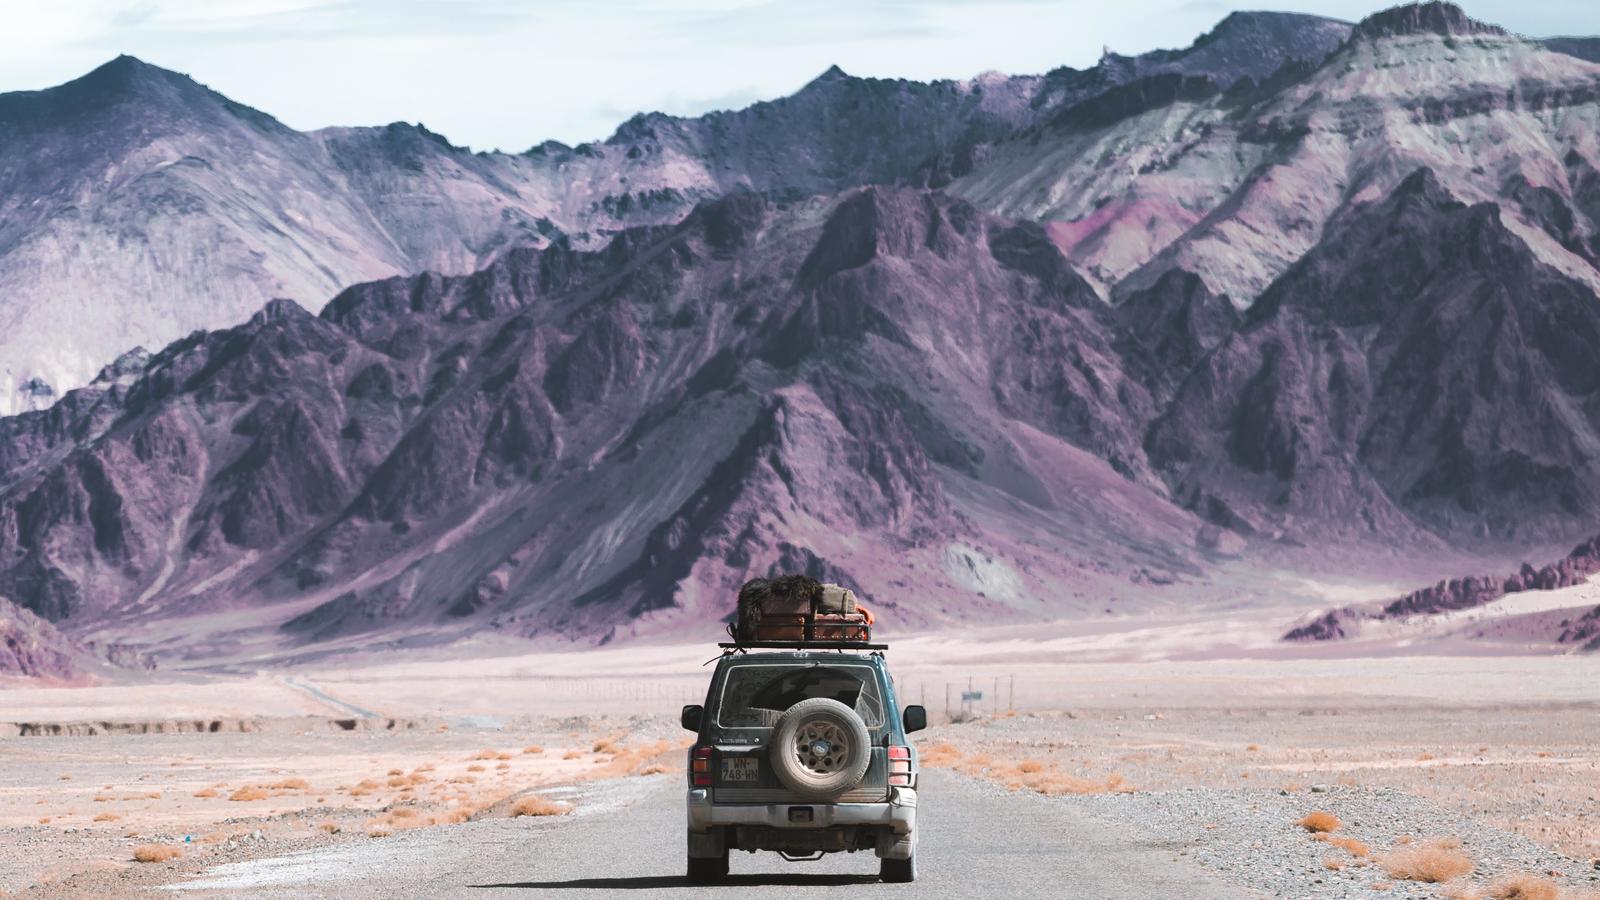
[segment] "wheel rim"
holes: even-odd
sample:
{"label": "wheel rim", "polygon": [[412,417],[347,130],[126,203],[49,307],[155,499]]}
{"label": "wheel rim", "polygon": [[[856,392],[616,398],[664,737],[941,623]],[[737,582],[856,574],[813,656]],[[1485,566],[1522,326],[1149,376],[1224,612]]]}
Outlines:
{"label": "wheel rim", "polygon": [[802,767],[812,773],[825,776],[845,770],[849,758],[850,748],[848,737],[842,728],[827,720],[813,720],[805,723],[797,730],[794,749],[796,757]]}

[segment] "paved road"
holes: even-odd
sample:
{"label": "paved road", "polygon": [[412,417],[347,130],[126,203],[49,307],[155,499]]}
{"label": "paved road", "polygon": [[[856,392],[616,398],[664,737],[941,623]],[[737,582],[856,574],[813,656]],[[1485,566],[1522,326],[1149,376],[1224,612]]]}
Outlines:
{"label": "paved road", "polygon": [[729,884],[713,888],[691,887],[684,881],[682,784],[678,778],[659,776],[582,787],[580,813],[561,819],[493,820],[406,832],[387,839],[355,842],[303,853],[217,867],[197,881],[171,885],[202,896],[243,893],[273,896],[405,897],[658,896],[792,897],[803,887],[805,896],[1076,897],[1088,898],[1239,897],[1244,893],[1178,854],[1178,847],[1142,833],[1130,824],[1093,819],[1070,800],[1004,792],[961,776],[935,770],[924,775],[920,880],[914,885],[879,884],[876,859],[871,853],[836,854],[812,863],[789,863],[774,854],[734,854]]}

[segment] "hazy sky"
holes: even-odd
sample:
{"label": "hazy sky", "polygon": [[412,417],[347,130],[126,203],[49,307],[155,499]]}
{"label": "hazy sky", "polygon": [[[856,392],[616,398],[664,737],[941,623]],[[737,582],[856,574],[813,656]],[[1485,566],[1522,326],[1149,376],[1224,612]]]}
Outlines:
{"label": "hazy sky", "polygon": [[[969,77],[982,71],[1039,72],[1059,65],[1090,66],[1106,45],[1123,54],[1186,45],[1233,9],[1273,9],[1309,12],[1354,20],[1391,3],[1350,0],[1270,0],[1240,4],[1215,0],[824,0],[534,0],[0,0],[0,91],[39,88],[66,81],[123,52],[186,74],[299,129],[415,120],[476,149],[520,150],[549,137],[572,143],[607,136],[619,121],[641,109],[692,114],[787,94],[834,63],[853,74],[915,78]],[[1600,34],[1600,0],[1467,0],[1467,12],[1526,35]]]}

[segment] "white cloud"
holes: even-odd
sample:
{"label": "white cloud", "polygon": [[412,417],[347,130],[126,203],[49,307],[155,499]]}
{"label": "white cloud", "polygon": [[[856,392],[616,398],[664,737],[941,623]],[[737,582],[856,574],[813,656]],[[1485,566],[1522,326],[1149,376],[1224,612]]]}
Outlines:
{"label": "white cloud", "polygon": [[[299,128],[421,120],[459,144],[519,150],[548,137],[571,142],[604,136],[631,111],[654,110],[688,114],[786,94],[834,63],[855,74],[906,78],[968,77],[981,71],[1038,72],[1063,64],[1090,66],[1105,45],[1126,53],[1187,44],[1237,5],[1225,0],[922,0],[539,0],[55,0],[49,3],[7,1],[0,36],[0,89],[37,88],[74,78],[122,51],[179,71]],[[1529,34],[1600,33],[1600,5],[1590,0],[1488,1],[1467,4],[1473,14]],[[1358,19],[1386,2],[1266,0],[1245,5]]]}

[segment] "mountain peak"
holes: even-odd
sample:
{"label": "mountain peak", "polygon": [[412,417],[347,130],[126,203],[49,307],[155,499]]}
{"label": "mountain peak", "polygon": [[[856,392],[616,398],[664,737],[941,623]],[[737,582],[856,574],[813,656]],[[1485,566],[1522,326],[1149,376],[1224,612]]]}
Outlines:
{"label": "mountain peak", "polygon": [[829,66],[826,70],[811,81],[807,86],[811,86],[851,80],[851,76],[846,73],[839,65],[835,64]]}
{"label": "mountain peak", "polygon": [[1507,35],[1505,29],[1473,19],[1454,3],[1433,1],[1393,7],[1370,16],[1357,25],[1353,37],[1372,39],[1404,35],[1427,34],[1446,36],[1481,35]]}

